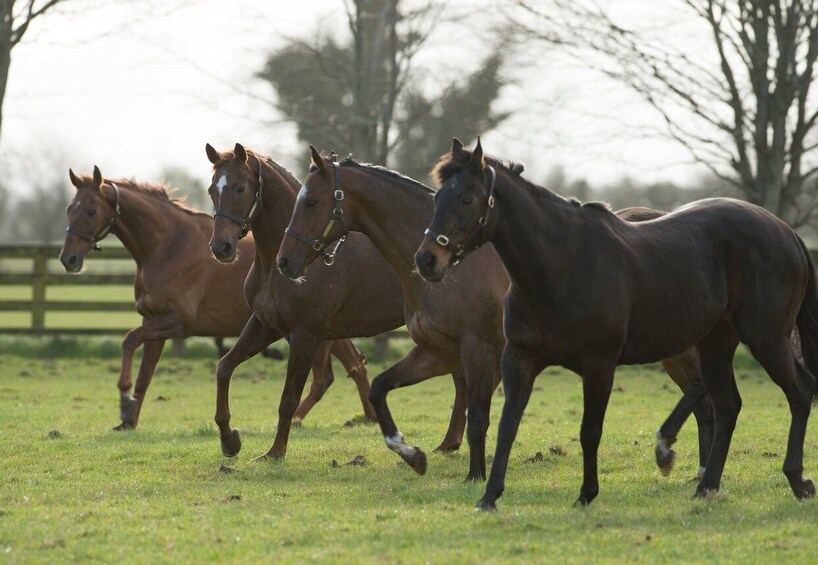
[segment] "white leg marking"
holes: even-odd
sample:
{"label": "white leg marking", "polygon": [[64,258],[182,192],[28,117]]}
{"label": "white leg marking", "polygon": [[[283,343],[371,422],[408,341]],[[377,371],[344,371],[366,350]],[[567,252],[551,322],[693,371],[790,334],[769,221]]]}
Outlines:
{"label": "white leg marking", "polygon": [[387,445],[389,449],[404,456],[410,457],[415,454],[417,448],[406,445],[402,433],[398,431],[392,436],[384,436]]}

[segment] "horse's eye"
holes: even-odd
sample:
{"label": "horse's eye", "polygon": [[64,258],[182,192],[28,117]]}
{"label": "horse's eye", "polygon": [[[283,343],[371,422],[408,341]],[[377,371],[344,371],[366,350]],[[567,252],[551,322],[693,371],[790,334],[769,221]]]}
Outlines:
{"label": "horse's eye", "polygon": [[316,200],[307,200],[305,204],[305,207],[310,208],[312,208],[316,206],[317,202]]}
{"label": "horse's eye", "polygon": [[88,215],[90,216],[94,216],[96,214],[96,210],[94,209],[89,209],[88,211]]}
{"label": "horse's eye", "polygon": [[467,196],[462,198],[461,203],[464,205],[468,205],[472,203],[473,201],[473,197],[469,196]]}
{"label": "horse's eye", "polygon": [[245,192],[245,187],[242,186],[237,189],[237,193],[240,194],[244,192]]}

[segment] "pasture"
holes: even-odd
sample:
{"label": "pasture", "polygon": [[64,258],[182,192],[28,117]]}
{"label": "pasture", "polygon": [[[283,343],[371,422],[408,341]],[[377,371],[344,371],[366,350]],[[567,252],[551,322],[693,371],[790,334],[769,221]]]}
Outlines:
{"label": "pasture", "polygon": [[[336,363],[336,383],[291,437],[287,459],[258,464],[248,459],[265,451],[272,441],[285,363],[256,358],[237,368],[230,393],[234,423],[243,433],[243,450],[235,460],[222,457],[213,416],[215,356],[206,341],[194,340],[187,359],[162,359],[136,431],[116,433],[109,429],[118,422],[118,349],[115,340],[38,340],[2,337],[0,355],[0,561],[11,563],[82,561],[153,562],[369,561],[388,562],[628,561],[633,562],[804,562],[815,559],[816,501],[796,502],[780,470],[790,418],[783,394],[742,350],[736,362],[737,381],[744,401],[720,493],[707,500],[690,500],[697,463],[694,424],[691,420],[676,443],[677,464],[672,476],[663,479],[653,463],[654,432],[680,395],[667,377],[655,366],[618,369],[600,451],[600,496],[586,509],[571,508],[581,482],[581,450],[577,440],[582,408],[580,379],[561,369],[548,369],[539,377],[511,456],[507,491],[494,514],[473,511],[484,485],[463,482],[468,466],[468,448],[452,455],[430,454],[428,474],[419,477],[386,448],[376,425],[360,423],[358,397]],[[431,450],[443,436],[454,391],[449,378],[439,378],[389,395],[407,441]],[[818,443],[813,429],[806,441],[806,476],[818,478]],[[487,452],[492,455],[503,398],[494,394]],[[400,356],[409,342],[393,341],[388,361],[369,364],[370,379]],[[364,465],[348,464],[361,455]],[[366,352],[371,343],[358,340]]]}

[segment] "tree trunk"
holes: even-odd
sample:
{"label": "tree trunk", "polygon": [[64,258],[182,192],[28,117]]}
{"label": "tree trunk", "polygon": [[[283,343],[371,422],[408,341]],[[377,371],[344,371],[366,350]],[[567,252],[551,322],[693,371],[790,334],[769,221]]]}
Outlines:
{"label": "tree trunk", "polygon": [[0,134],[2,134],[3,102],[5,95],[11,59],[11,38],[13,21],[11,13],[13,2],[6,0],[0,0]]}

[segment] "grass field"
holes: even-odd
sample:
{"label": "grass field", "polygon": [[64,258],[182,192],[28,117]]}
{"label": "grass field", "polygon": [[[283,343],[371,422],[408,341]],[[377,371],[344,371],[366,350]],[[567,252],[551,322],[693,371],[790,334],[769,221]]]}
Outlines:
{"label": "grass field", "polygon": [[[744,357],[736,368],[744,404],[719,495],[705,501],[689,500],[694,488],[689,481],[697,469],[695,427],[691,422],[677,442],[678,464],[670,478],[662,478],[653,463],[653,433],[679,397],[673,384],[654,366],[619,370],[600,451],[601,494],[588,509],[572,509],[582,476],[581,451],[577,439],[582,407],[580,380],[564,371],[551,368],[539,378],[510,461],[507,490],[493,515],[473,511],[484,485],[463,483],[469,458],[466,445],[455,455],[430,454],[428,474],[418,477],[385,447],[376,425],[343,425],[361,412],[352,384],[337,369],[335,385],[291,437],[287,459],[258,465],[248,460],[270,447],[285,364],[257,358],[237,369],[232,388],[233,423],[243,431],[244,449],[235,460],[222,457],[214,423],[214,358],[200,355],[184,360],[164,358],[148,395],[139,430],[119,434],[109,430],[118,420],[116,347],[69,349],[71,357],[48,358],[51,349],[7,339],[0,347],[0,562],[43,563],[74,561],[135,562],[304,562],[548,562],[815,562],[818,504],[794,500],[781,470],[789,418],[783,394]],[[389,395],[394,415],[407,440],[430,450],[440,441],[447,425],[453,388],[449,379],[439,378]],[[807,476],[818,477],[816,435],[809,432],[806,449]],[[495,394],[488,450],[493,453],[502,396]],[[359,454],[367,460],[363,466],[345,465]],[[372,377],[386,364],[371,364]],[[541,461],[528,462],[538,452],[545,454]]]}

